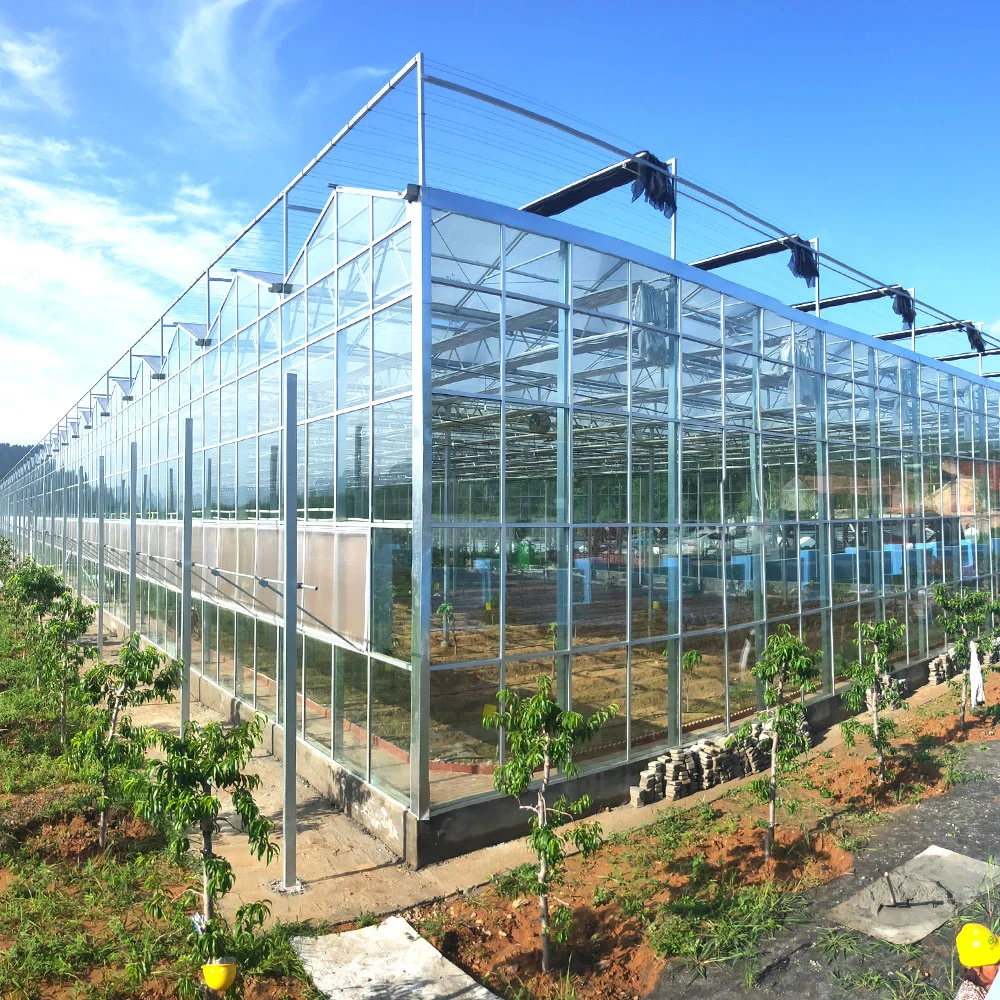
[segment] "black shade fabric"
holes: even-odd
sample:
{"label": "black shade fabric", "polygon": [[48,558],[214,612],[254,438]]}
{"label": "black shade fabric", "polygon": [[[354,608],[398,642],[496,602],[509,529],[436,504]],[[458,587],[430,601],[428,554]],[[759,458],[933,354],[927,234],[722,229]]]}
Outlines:
{"label": "black shade fabric", "polygon": [[965,327],[965,331],[967,335],[970,349],[978,352],[982,352],[986,350],[986,345],[978,328],[970,324]]}
{"label": "black shade fabric", "polygon": [[633,202],[643,195],[647,202],[669,219],[675,214],[677,205],[674,178],[668,174],[666,165],[650,153],[643,152],[636,155],[637,176],[631,188]]}
{"label": "black shade fabric", "polygon": [[813,288],[819,275],[817,256],[810,244],[800,241],[796,241],[790,244],[791,256],[788,266],[793,275],[806,280],[808,287]]}
{"label": "black shade fabric", "polygon": [[915,306],[912,297],[906,291],[898,291],[893,296],[893,311],[902,318],[905,325],[912,328],[915,322],[916,316]]}

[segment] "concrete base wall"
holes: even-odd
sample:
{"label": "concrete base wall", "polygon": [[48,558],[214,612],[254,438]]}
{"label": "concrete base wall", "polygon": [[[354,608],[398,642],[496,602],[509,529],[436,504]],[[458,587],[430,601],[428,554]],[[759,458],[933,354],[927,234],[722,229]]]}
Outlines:
{"label": "concrete base wall", "polygon": [[[363,781],[300,739],[297,745],[297,774],[400,857],[407,865],[416,868],[527,834],[527,815],[512,799],[489,797],[467,801],[434,812],[428,820],[420,821],[403,805]],[[574,799],[586,794],[593,800],[590,815],[629,801],[629,789],[653,754],[555,783],[553,789]],[[254,711],[213,682],[193,670],[191,681],[191,696],[233,723],[250,718]],[[807,703],[806,713],[812,732],[822,732],[848,717],[839,694],[820,696]],[[927,684],[929,658],[896,670],[896,674],[910,691]],[[264,727],[263,746],[279,760],[283,757],[282,729],[269,721]]]}

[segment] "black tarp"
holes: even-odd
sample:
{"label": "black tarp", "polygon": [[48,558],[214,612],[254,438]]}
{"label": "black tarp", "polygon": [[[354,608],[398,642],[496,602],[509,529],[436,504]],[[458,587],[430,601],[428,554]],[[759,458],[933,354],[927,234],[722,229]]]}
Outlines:
{"label": "black tarp", "polygon": [[905,325],[911,328],[914,326],[916,318],[916,311],[913,299],[908,292],[900,290],[894,293],[892,306],[893,312],[901,317]]}
{"label": "black tarp", "polygon": [[814,287],[819,274],[818,264],[816,252],[809,244],[802,241],[797,240],[790,243],[789,248],[791,252],[791,257],[788,264],[789,270],[797,277],[804,279],[810,288]]}
{"label": "black tarp", "polygon": [[666,165],[649,152],[636,153],[635,161],[637,172],[631,191],[633,203],[642,195],[646,202],[659,211],[668,219],[675,214],[677,206],[674,178],[668,173]]}

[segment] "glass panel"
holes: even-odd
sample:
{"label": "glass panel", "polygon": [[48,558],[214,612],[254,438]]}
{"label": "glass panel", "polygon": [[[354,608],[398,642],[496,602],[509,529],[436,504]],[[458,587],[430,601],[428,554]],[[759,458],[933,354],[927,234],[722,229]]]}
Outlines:
{"label": "glass panel", "polygon": [[576,410],[573,419],[573,475],[574,497],[573,520],[578,523],[594,523],[623,522],[627,520],[627,477],[628,431],[627,422],[619,418]]}
{"label": "glass panel", "polygon": [[366,252],[339,269],[338,273],[338,322],[342,324],[370,311],[371,305],[370,268],[370,255]]}
{"label": "glass panel", "polygon": [[572,657],[572,709],[587,717],[611,704],[618,706],[618,714],[598,730],[594,738],[574,754],[574,763],[582,767],[598,763],[605,764],[625,759],[627,726],[626,689],[627,682],[626,669],[627,649],[623,647],[577,654]]}
{"label": "glass panel", "polygon": [[632,486],[633,520],[640,522],[677,522],[679,518],[677,490],[677,424],[632,419]]}
{"label": "glass panel", "polygon": [[566,519],[565,498],[560,495],[557,476],[560,449],[565,452],[565,445],[560,448],[557,427],[567,420],[566,411],[544,408],[533,409],[508,407],[506,417],[506,513],[508,521],[526,523]]}
{"label": "glass panel", "polygon": [[528,295],[535,298],[566,304],[568,297],[568,247],[565,243],[534,234],[507,228],[505,232],[505,281],[508,294]]}
{"label": "glass panel", "polygon": [[306,636],[305,641],[305,675],[303,685],[303,714],[304,734],[307,741],[327,750],[332,749],[332,675],[333,649],[329,644]]}
{"label": "glass panel", "polygon": [[430,656],[433,663],[494,658],[499,655],[500,615],[500,530],[492,528],[436,528],[433,533],[432,556],[432,587]]}
{"label": "glass panel", "polygon": [[282,304],[281,313],[282,350],[286,353],[300,346],[305,341],[305,313],[304,296],[300,294]]}
{"label": "glass panel", "polygon": [[762,706],[758,696],[758,684],[751,672],[764,648],[764,625],[758,625],[752,628],[732,630],[728,635],[728,673],[730,725],[755,714]]}
{"label": "glass panel", "polygon": [[368,409],[341,414],[337,419],[338,436],[337,445],[337,520],[369,519],[369,465],[370,457],[369,446],[370,434]]}
{"label": "glass panel", "polygon": [[237,459],[238,465],[237,513],[238,519],[254,519],[257,515],[256,491],[257,485],[257,438],[250,438],[239,442]]}
{"label": "glass panel", "polygon": [[567,533],[565,529],[536,528],[532,529],[509,529],[507,533],[507,564],[505,584],[506,615],[505,626],[505,644],[508,653],[529,652],[564,649],[567,643],[566,614],[568,584],[567,573]]}
{"label": "glass panel", "polygon": [[368,401],[370,389],[370,319],[365,319],[338,332],[337,337],[337,407],[344,408]]}
{"label": "glass panel", "polygon": [[331,329],[336,324],[336,298],[335,277],[332,275],[310,287],[307,292],[309,339],[313,339]]}
{"label": "glass panel", "polygon": [[683,334],[696,337],[710,343],[719,343],[721,331],[721,293],[687,281],[682,282],[680,330]]}
{"label": "glass panel", "polygon": [[412,379],[412,312],[411,303],[407,300],[373,315],[372,323],[373,393],[376,398],[406,391],[410,388]]}
{"label": "glass panel", "polygon": [[628,403],[628,378],[627,351],[629,334],[627,322],[575,312],[573,322],[572,377],[574,401],[578,404],[626,411]]}
{"label": "glass panel", "polygon": [[413,444],[412,403],[409,397],[373,407],[373,447],[372,518],[378,520],[409,520],[412,516],[412,464]]}
{"label": "glass panel", "polygon": [[500,390],[500,355],[501,299],[498,295],[447,286],[435,282],[432,291],[431,321],[432,326],[431,370],[433,386],[457,391],[498,394]]}
{"label": "glass panel", "polygon": [[452,213],[435,213],[432,223],[431,249],[432,255],[432,275],[434,279],[443,279],[501,291],[501,247],[499,226]]}
{"label": "glass panel", "polygon": [[333,411],[335,404],[335,336],[330,336],[309,346],[307,350],[308,390],[308,417],[319,416]]}
{"label": "glass panel", "polygon": [[601,527],[597,528],[575,528],[573,534],[572,594],[573,598],[573,646],[597,645],[621,642],[626,639],[627,571],[627,529]]}
{"label": "glass panel", "polygon": [[372,254],[373,268],[373,301],[376,308],[403,294],[410,284],[410,231],[408,225],[374,246]]}
{"label": "glass panel", "polygon": [[676,528],[632,529],[632,639],[658,636],[678,633],[679,596],[678,532]]}
{"label": "glass panel", "polygon": [[411,591],[412,532],[407,528],[374,529],[372,536],[372,576],[371,641],[373,650],[407,662],[411,656],[412,606]]}
{"label": "glass panel", "polygon": [[263,621],[258,621],[256,639],[256,709],[265,713],[272,719],[276,719],[278,689],[277,668],[279,631],[276,625]]}
{"label": "glass panel", "polygon": [[371,198],[367,195],[341,190],[337,195],[336,203],[339,250],[339,259],[343,261],[352,256],[371,242]]}
{"label": "glass panel", "polygon": [[411,708],[410,703],[410,671],[377,660],[371,659],[371,783],[406,803],[409,798],[410,765],[409,761]]}
{"label": "glass panel", "polygon": [[553,306],[541,306],[509,296],[506,301],[506,335],[505,390],[507,397],[542,402],[566,402],[566,391],[564,373],[568,320],[567,310]]}
{"label": "glass panel", "polygon": [[259,371],[259,428],[262,432],[277,428],[281,422],[281,381],[280,364],[273,363]]}
{"label": "glass panel", "polygon": [[261,435],[258,440],[258,516],[263,519],[274,519],[280,516],[279,500],[280,496],[280,435],[277,431],[266,435]]}
{"label": "glass panel", "polygon": [[257,375],[254,373],[241,378],[238,383],[238,436],[242,437],[256,433],[258,404],[257,397]]}
{"label": "glass panel", "polygon": [[714,525],[687,525],[682,529],[681,544],[681,567],[683,630],[690,631],[723,626],[723,595],[724,591],[722,545],[722,529]]}
{"label": "glass panel", "polygon": [[333,722],[334,743],[333,756],[336,761],[362,777],[367,777],[368,725],[368,661],[366,655],[337,646],[335,650]]}
{"label": "glass panel", "polygon": [[332,417],[310,423],[307,427],[308,444],[307,499],[308,510],[307,515],[310,520],[330,519],[334,516],[335,482],[334,450],[335,430],[335,421]]}
{"label": "glass panel", "polygon": [[726,636],[720,632],[684,637],[682,645],[681,670],[681,698],[682,726],[684,733],[701,735],[725,727],[726,674]]}
{"label": "glass panel", "polygon": [[442,521],[499,521],[500,444],[500,404],[486,401],[443,396],[434,398],[432,406],[432,517]]}
{"label": "glass panel", "polygon": [[474,795],[493,791],[492,771],[498,755],[499,731],[483,727],[484,712],[496,710],[496,694],[499,688],[499,668],[495,666],[432,671],[430,675],[430,780],[432,804],[441,804]]}

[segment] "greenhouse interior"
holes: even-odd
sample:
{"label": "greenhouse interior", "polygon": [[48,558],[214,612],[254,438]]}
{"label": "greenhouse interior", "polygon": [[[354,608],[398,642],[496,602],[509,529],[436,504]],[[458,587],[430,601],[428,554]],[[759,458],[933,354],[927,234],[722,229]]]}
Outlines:
{"label": "greenhouse interior", "polygon": [[[997,591],[1000,574],[1000,390],[982,370],[990,348],[976,324],[936,311],[900,285],[876,281],[819,252],[818,243],[772,228],[682,178],[676,163],[629,151],[429,69],[417,55],[87,391],[0,486],[2,534],[173,657],[184,648],[182,525],[192,523],[190,661],[202,694],[281,723],[284,521],[282,396],[289,372],[297,377],[298,707],[300,758],[329,776],[329,793],[406,859],[418,864],[517,832],[517,812],[499,817],[493,774],[506,752],[502,732],[484,725],[502,688],[528,694],[546,674],[561,704],[585,715],[614,702],[620,711],[576,759],[600,806],[627,800],[630,780],[661,750],[733,730],[762,707],[752,669],[770,634],[786,624],[820,655],[821,679],[809,702],[838,697],[862,622],[893,616],[906,627],[898,666],[922,665],[944,647],[928,588],[937,581]],[[473,173],[469,150],[492,132],[498,152]],[[184,483],[185,419],[191,418],[191,483]]]}

